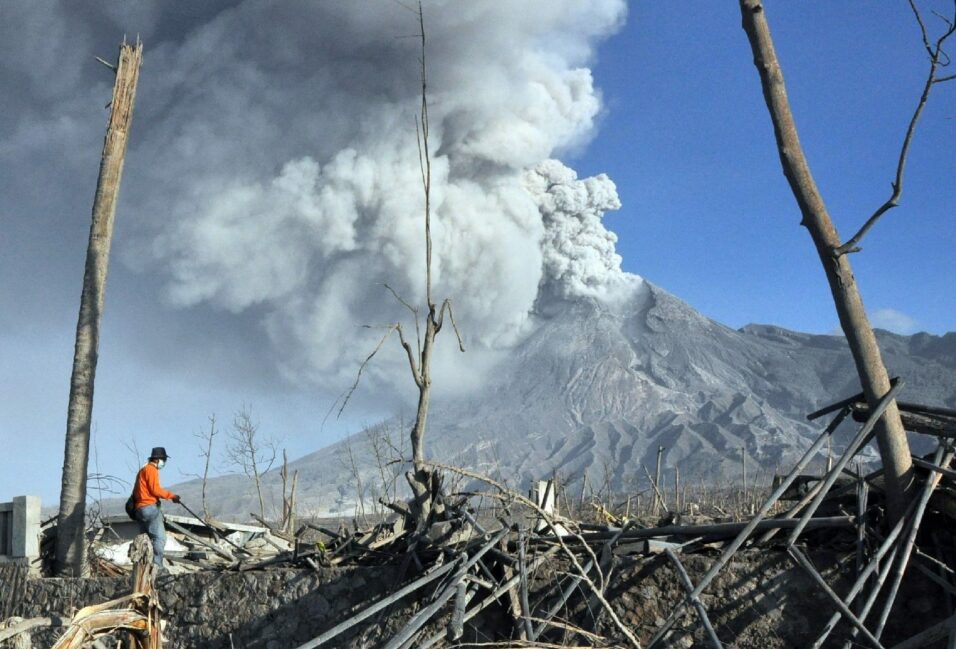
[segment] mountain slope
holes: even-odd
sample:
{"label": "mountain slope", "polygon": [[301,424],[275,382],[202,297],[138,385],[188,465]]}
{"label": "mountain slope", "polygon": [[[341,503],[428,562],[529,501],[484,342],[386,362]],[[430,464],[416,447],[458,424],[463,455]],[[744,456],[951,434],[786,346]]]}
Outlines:
{"label": "mountain slope", "polygon": [[[706,318],[685,303],[650,283],[636,281],[624,299],[603,301],[579,298],[535,315],[536,329],[500,361],[483,388],[461,399],[435,401],[429,418],[429,456],[437,461],[481,471],[523,488],[529,481],[556,473],[571,484],[587,474],[591,484],[609,483],[615,490],[636,489],[645,478],[642,463],[651,468],[662,445],[666,467],[679,466],[685,480],[710,482],[740,474],[741,452],[746,452],[748,465],[768,470],[791,463],[821,430],[821,422],[807,423],[805,414],[860,390],[843,337],[802,334],[771,326],[751,325],[736,331]],[[400,482],[400,465],[385,462],[402,454],[406,431],[394,420],[297,460],[291,465],[300,472],[298,500],[304,512],[353,514],[360,482],[365,504],[375,500],[391,479]],[[904,400],[956,407],[956,334],[901,336],[882,332],[878,335],[890,373],[905,379]],[[215,502],[214,510],[239,516],[253,509],[250,486],[235,476],[215,479],[210,486]],[[187,498],[198,485],[188,483],[177,488]],[[267,484],[278,493],[278,474],[268,476]]]}

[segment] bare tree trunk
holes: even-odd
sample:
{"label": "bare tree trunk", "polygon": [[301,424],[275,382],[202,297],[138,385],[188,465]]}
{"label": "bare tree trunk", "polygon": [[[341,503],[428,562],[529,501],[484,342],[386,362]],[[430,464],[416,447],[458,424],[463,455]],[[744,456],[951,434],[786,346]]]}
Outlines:
{"label": "bare tree trunk", "polygon": [[[890,389],[889,378],[870,324],[847,256],[838,252],[841,242],[813,178],[798,138],[795,122],[791,113],[782,72],[774,48],[761,0],[740,0],[743,26],[752,47],[755,65],[760,75],[764,95],[772,120],[783,170],[802,213],[802,224],[808,229],[824,268],[842,328],[846,336],[867,401],[872,408]],[[876,433],[886,477],[886,488],[891,519],[895,520],[902,514],[913,477],[909,447],[895,400],[887,409],[877,426]]]}
{"label": "bare tree trunk", "polygon": [[424,338],[422,352],[421,375],[421,383],[419,387],[419,398],[415,421],[411,433],[411,440],[413,459],[416,471],[424,470],[424,441],[430,396],[431,383],[430,366],[430,359],[436,331],[434,324],[434,305],[430,305],[430,312],[426,320],[426,332]]}
{"label": "bare tree trunk", "polygon": [[[430,179],[426,170],[425,188],[426,192],[426,256],[427,260],[426,285],[428,312],[425,317],[425,332],[422,342],[419,370],[416,380],[419,391],[419,397],[415,420],[410,436],[414,469],[407,477],[410,486],[413,492],[412,511],[419,532],[423,530],[428,520],[434,512],[434,499],[439,489],[438,477],[425,466],[424,441],[430,397],[431,385],[430,361],[436,335],[441,325],[436,319],[436,309],[431,300],[431,274],[430,269],[431,253],[429,195]],[[427,130],[423,129],[426,149],[427,152]]]}
{"label": "bare tree trunk", "polygon": [[253,472],[260,510],[260,517],[265,520],[266,517],[264,510],[264,501],[262,492],[261,479],[254,456],[253,457],[252,464],[253,468]]}
{"label": "bare tree trunk", "polygon": [[202,477],[202,490],[201,494],[203,514],[205,520],[209,520],[210,516],[207,504],[207,496],[208,476],[214,437],[217,433],[216,428],[216,420],[215,413],[209,417],[210,427],[208,435],[204,435],[200,432],[200,437],[204,437],[207,444],[203,450],[204,462],[204,469]]}
{"label": "bare tree trunk", "polygon": [[439,512],[435,498],[441,490],[440,477],[426,466],[424,452],[424,439],[431,391],[430,357],[438,327],[435,321],[435,306],[429,303],[429,313],[426,317],[426,330],[423,341],[421,357],[421,370],[419,386],[419,398],[415,421],[410,435],[413,455],[414,473],[408,474],[407,478],[413,493],[411,508],[418,532],[423,531],[430,517]]}
{"label": "bare tree trunk", "polygon": [[[429,144],[429,127],[427,93],[426,42],[423,11],[419,1],[418,13],[421,44],[420,72],[421,76],[421,114],[417,125],[418,130],[419,152],[424,198],[425,241],[426,247],[426,276],[425,287],[428,312],[425,316],[425,332],[422,338],[418,363],[410,346],[404,338],[401,328],[397,327],[401,342],[407,353],[412,373],[419,391],[419,398],[415,422],[410,435],[413,455],[414,472],[405,475],[414,494],[412,509],[418,531],[422,530],[431,514],[435,513],[435,497],[441,490],[440,477],[425,466],[424,442],[431,387],[430,363],[435,339],[442,327],[446,310],[458,337],[459,349],[464,352],[463,343],[455,322],[450,299],[445,298],[439,309],[432,298],[432,251],[430,198],[431,178],[431,164]],[[416,329],[418,326],[417,311],[411,309],[416,318]]]}
{"label": "bare tree trunk", "polygon": [[120,46],[110,117],[106,134],[95,198],[76,335],[74,360],[71,378],[64,460],[56,541],[55,570],[58,575],[79,575],[85,572],[84,524],[91,417],[100,323],[103,307],[114,218],[142,56],[142,45],[138,42],[134,45],[124,44]]}

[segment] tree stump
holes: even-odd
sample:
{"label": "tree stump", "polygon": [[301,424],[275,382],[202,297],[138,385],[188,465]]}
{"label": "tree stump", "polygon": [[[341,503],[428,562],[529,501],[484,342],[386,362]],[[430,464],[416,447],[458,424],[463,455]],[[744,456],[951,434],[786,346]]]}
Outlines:
{"label": "tree stump", "polygon": [[133,565],[131,591],[142,596],[135,603],[135,607],[146,617],[148,622],[145,636],[131,632],[127,641],[127,649],[161,649],[162,645],[160,606],[154,585],[156,573],[156,568],[153,562],[153,552],[151,543],[147,534],[140,534],[134,540],[130,547],[129,556]]}

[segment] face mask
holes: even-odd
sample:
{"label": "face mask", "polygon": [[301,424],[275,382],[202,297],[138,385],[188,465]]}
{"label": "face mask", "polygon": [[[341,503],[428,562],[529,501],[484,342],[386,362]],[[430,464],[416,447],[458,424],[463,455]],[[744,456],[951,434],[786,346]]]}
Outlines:
{"label": "face mask", "polygon": [[157,461],[157,468],[160,469],[164,468],[166,461],[162,459],[161,459]]}

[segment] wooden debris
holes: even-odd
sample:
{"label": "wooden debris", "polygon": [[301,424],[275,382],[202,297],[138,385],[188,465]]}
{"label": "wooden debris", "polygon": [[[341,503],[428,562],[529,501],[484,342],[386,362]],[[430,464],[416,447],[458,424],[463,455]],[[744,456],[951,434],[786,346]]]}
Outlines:
{"label": "wooden debris", "polygon": [[91,640],[125,630],[132,634],[130,646],[136,649],[161,649],[162,645],[160,622],[160,609],[153,585],[155,567],[152,560],[152,549],[146,535],[140,535],[133,543],[130,554],[134,564],[132,594],[100,604],[85,607],[74,615],[67,629],[54,645],[52,649],[81,649]]}
{"label": "wooden debris", "polygon": [[[453,471],[488,484],[495,491],[435,496],[442,506],[418,531],[411,525],[411,509],[402,503],[384,503],[392,518],[361,529],[303,521],[290,533],[294,513],[285,509],[283,530],[266,523],[241,541],[205,534],[195,525],[172,522],[169,533],[190,551],[168,555],[177,569],[260,570],[278,566],[318,570],[331,566],[401,565],[403,578],[394,590],[296,649],[338,645],[344,634],[403,600],[415,597],[417,607],[380,646],[393,649],[467,642],[476,616],[494,605],[513,621],[509,646],[643,646],[608,601],[608,586],[622,560],[670,562],[685,592],[668,616],[651,632],[644,648],[660,647],[684,612],[692,607],[711,648],[723,647],[701,596],[743,547],[784,546],[789,557],[828,598],[833,614],[811,647],[824,647],[839,624],[849,625],[850,640],[878,648],[901,583],[912,563],[946,598],[956,594],[950,580],[956,573],[938,542],[932,555],[930,543],[915,545],[924,518],[937,516],[936,498],[951,498],[956,472],[948,466],[953,456],[946,413],[910,409],[921,416],[943,418],[938,449],[932,461],[914,457],[919,495],[893,529],[880,529],[885,498],[880,487],[880,470],[865,475],[856,457],[871,438],[875,422],[903,384],[897,380],[877,408],[873,409],[839,457],[831,456],[827,471],[816,477],[803,473],[849,416],[864,412],[855,399],[844,400],[813,415],[835,413],[832,421],[787,475],[775,481],[771,493],[761,505],[754,491],[752,516],[740,522],[713,522],[694,516],[694,524],[681,524],[685,513],[676,509],[652,527],[645,527],[613,505],[594,504],[598,522],[585,524],[557,513],[557,483],[541,480],[530,498],[511,492],[495,481],[461,469],[433,464],[432,471]],[[112,601],[104,611],[83,609],[73,624],[77,629],[129,628],[143,649],[143,638],[159,629],[159,607],[152,605],[141,574],[126,608]],[[851,588],[832,586],[810,561],[814,530],[844,531],[838,537],[856,570]],[[956,635],[956,616],[917,632],[894,649],[905,649]],[[469,509],[469,498],[480,494],[518,512],[502,520]],[[692,580],[681,557],[716,550],[720,553],[702,577]],[[109,574],[123,568],[103,559],[98,569]],[[666,510],[665,493],[658,492],[650,506]],[[883,607],[874,621],[867,617],[877,602]],[[798,502],[781,507],[779,502],[790,495]],[[536,572],[547,566],[547,580]]]}

